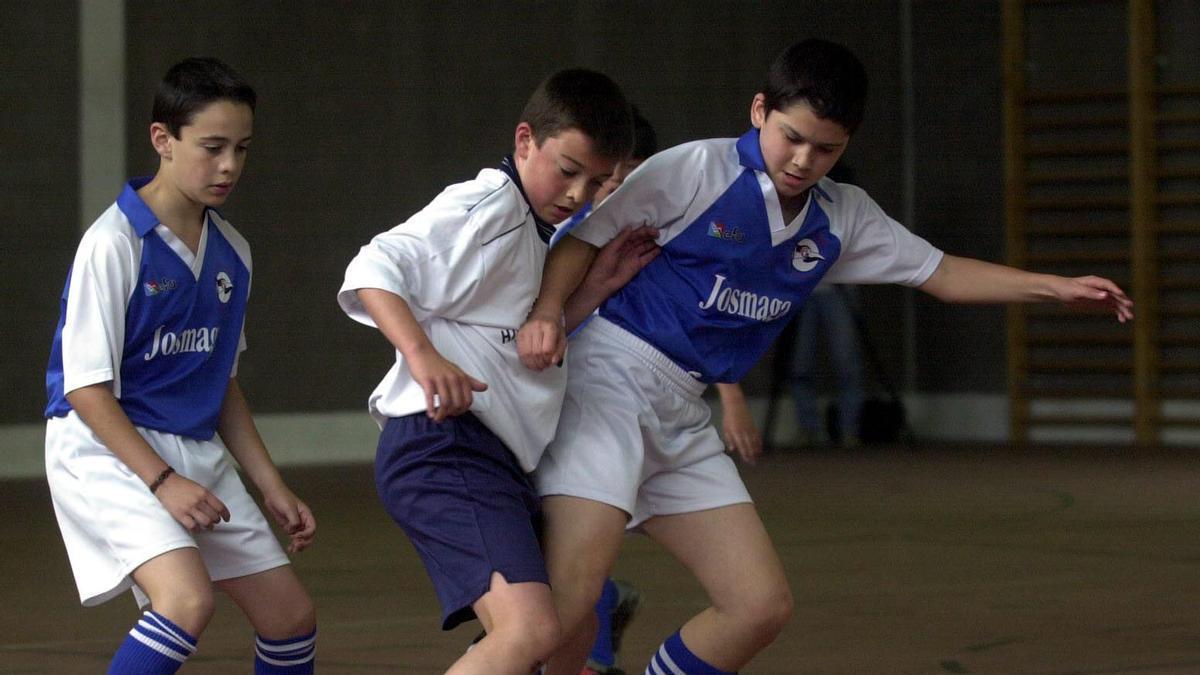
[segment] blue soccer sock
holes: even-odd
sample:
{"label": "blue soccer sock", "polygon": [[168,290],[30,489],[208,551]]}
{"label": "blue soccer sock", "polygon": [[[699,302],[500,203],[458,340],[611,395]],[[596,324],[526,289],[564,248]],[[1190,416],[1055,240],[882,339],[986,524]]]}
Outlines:
{"label": "blue soccer sock", "polygon": [[654,656],[645,672],[646,675],[734,675],[736,674],[720,670],[702,660],[691,652],[683,642],[678,631],[664,642]]}
{"label": "blue soccer sock", "polygon": [[315,629],[308,634],[283,640],[268,640],[256,635],[255,646],[255,675],[311,675],[314,671],[315,649],[315,639],[316,633]]}
{"label": "blue soccer sock", "polygon": [[616,608],[618,599],[618,589],[612,578],[606,578],[601,595],[594,609],[598,619],[598,628],[595,641],[588,659],[588,663],[609,668],[614,667],[616,658],[613,647],[612,636],[612,625],[613,613]]}
{"label": "blue soccer sock", "polygon": [[167,675],[175,673],[196,649],[197,639],[155,611],[146,611],[138,622],[130,631],[114,656],[108,671],[109,675]]}

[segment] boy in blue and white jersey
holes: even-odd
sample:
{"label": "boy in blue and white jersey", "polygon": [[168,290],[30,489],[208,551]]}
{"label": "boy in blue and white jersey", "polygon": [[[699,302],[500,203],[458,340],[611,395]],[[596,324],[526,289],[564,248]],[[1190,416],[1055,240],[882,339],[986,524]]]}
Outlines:
{"label": "boy in blue and white jersey", "polygon": [[656,154],[630,175],[622,186],[555,248],[547,262],[539,300],[517,339],[524,364],[542,370],[562,357],[566,344],[556,319],[593,252],[626,225],[646,223],[659,229],[660,256],[600,308],[600,316],[572,339],[568,357],[571,375],[558,431],[535,476],[546,520],[547,561],[566,638],[547,672],[573,675],[584,658],[574,635],[588,614],[612,565],[624,528],[635,526],[670,550],[701,582],[713,603],[662,644],[647,673],[717,673],[737,671],[774,639],[790,617],[792,602],[783,569],[731,460],[725,454],[700,395],[708,383],[736,382],[752,367],[819,282],[905,284],[949,302],[1058,302],[1106,307],[1122,321],[1132,318],[1131,302],[1116,284],[1098,277],[1062,278],[946,255],[887,216],[861,189],[825,179],[862,119],[867,79],[862,65],[845,47],[812,39],[790,46],[772,64],[765,88],[751,100],[751,130],[739,138],[692,142]]}
{"label": "boy in blue and white jersey", "polygon": [[348,267],[337,301],[351,318],[379,329],[396,349],[396,361],[369,398],[369,410],[382,429],[376,460],[376,487],[387,511],[405,532],[422,558],[441,604],[443,630],[478,617],[487,634],[450,668],[454,673],[530,673],[554,650],[560,633],[539,541],[540,505],[528,475],[555,431],[566,380],[564,367],[535,372],[522,367],[516,349],[516,332],[534,302],[548,245],[556,226],[586,204],[632,147],[630,107],[614,82],[594,70],[570,69],[551,75],[531,96],[515,129],[515,151],[496,169],[483,169],[474,180],[449,186],[425,208],[364,246]]}
{"label": "boy in blue and white jersey", "polygon": [[311,602],[264,517],[243,486],[226,449],[261,491],[266,508],[291,537],[290,551],[297,552],[311,544],[316,528],[310,509],[287,488],[259,436],[235,376],[240,352],[244,349],[243,322],[251,280],[250,249],[239,233],[217,212],[240,178],[251,136],[256,93],[237,73],[216,59],[187,59],[169,69],[156,94],[149,137],[161,160],[155,177],[134,179],[83,236],[67,280],[47,374],[46,469],[53,502],[83,605],[97,605],[131,588],[146,611],[114,655],[109,673],[174,673],[195,650],[197,639],[212,617],[214,584],[233,598],[255,628],[255,673],[312,673],[315,648],[315,615]]}

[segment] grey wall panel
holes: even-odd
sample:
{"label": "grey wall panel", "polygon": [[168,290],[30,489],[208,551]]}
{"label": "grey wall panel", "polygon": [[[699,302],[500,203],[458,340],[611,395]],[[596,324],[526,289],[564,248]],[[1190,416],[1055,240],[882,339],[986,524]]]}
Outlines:
{"label": "grey wall panel", "polygon": [[77,147],[77,3],[59,1],[34,3],[0,2],[0,62],[5,66],[0,82],[0,147],[0,257],[3,261],[2,303],[3,325],[3,356],[0,360],[0,380],[3,384],[0,422],[37,422],[45,405],[44,373],[58,312],[58,300],[79,234]]}

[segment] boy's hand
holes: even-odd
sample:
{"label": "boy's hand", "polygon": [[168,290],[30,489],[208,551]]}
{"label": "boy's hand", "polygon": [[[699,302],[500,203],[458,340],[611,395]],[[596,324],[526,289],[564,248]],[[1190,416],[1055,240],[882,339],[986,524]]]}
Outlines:
{"label": "boy's hand", "polygon": [[519,330],[517,336],[518,353],[522,363],[531,370],[540,371],[552,365],[561,363],[566,351],[566,339],[562,314],[554,317],[539,316],[532,313]]}
{"label": "boy's hand", "polygon": [[231,516],[229,511],[222,501],[204,487],[188,479],[176,472],[169,475],[159,486],[154,494],[177,522],[184,526],[188,531],[195,532],[201,529],[213,529],[219,521],[229,522]]}
{"label": "boy's hand", "polygon": [[620,289],[657,256],[661,250],[655,241],[660,230],[651,226],[644,225],[638,228],[626,227],[612,240],[602,248],[590,267],[583,283],[584,287],[593,287],[599,290],[605,298]]}
{"label": "boy's hand", "polygon": [[423,355],[409,358],[409,368],[414,378],[425,392],[428,417],[439,423],[450,417],[460,415],[469,409],[473,401],[473,392],[482,392],[487,390],[487,385],[465,373],[456,365],[433,350]]}
{"label": "boy's hand", "polygon": [[762,436],[754,421],[741,389],[736,385],[726,385],[722,384],[717,386],[721,396],[722,424],[722,435],[729,452],[736,452],[746,464],[754,465],[763,452],[763,441]]}
{"label": "boy's hand", "polygon": [[264,505],[278,524],[290,537],[290,543],[287,549],[289,553],[298,553],[311,545],[315,536],[316,525],[314,516],[308,506],[296,497],[286,486],[281,485],[269,493],[264,492],[263,497]]}
{"label": "boy's hand", "polygon": [[1114,311],[1119,322],[1124,323],[1133,318],[1132,301],[1123,290],[1110,280],[1095,276],[1085,276],[1074,278],[1060,277],[1054,289],[1060,301],[1070,305]]}

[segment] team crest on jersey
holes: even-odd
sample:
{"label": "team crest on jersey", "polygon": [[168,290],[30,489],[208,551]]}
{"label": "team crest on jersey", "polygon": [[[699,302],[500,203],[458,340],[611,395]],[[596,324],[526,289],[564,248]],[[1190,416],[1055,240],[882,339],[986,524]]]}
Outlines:
{"label": "team crest on jersey", "polygon": [[813,240],[805,238],[798,242],[794,251],[792,261],[793,267],[800,272],[805,272],[810,271],[816,267],[822,261],[826,259],[821,253],[817,245]]}
{"label": "team crest on jersey", "polygon": [[172,279],[163,278],[159,280],[152,280],[144,282],[143,286],[145,295],[151,297],[174,290],[177,286],[177,282]]}
{"label": "team crest on jersey", "polygon": [[218,297],[221,303],[227,303],[231,298],[234,287],[230,278],[226,272],[222,271],[217,274],[216,281],[216,286]]}
{"label": "team crest on jersey", "polygon": [[718,221],[711,221],[708,228],[708,236],[728,241],[733,241],[739,243],[744,242],[745,236],[741,229]]}

